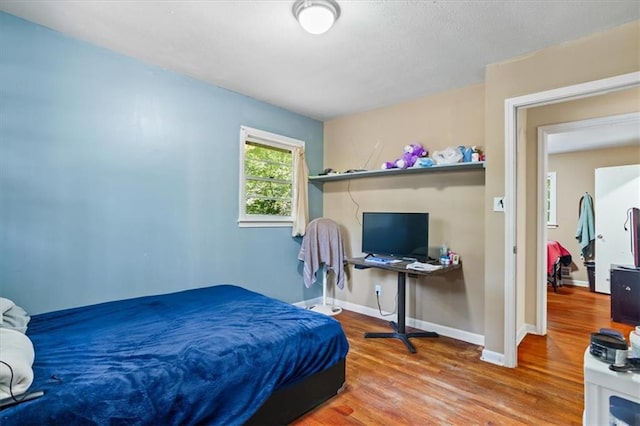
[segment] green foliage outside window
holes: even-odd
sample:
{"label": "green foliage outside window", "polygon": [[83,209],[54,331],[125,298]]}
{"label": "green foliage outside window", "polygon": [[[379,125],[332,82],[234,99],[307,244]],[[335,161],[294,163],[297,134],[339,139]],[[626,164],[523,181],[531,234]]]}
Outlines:
{"label": "green foliage outside window", "polygon": [[246,141],[245,146],[245,174],[246,214],[258,215],[290,216],[292,211],[293,172],[292,151]]}

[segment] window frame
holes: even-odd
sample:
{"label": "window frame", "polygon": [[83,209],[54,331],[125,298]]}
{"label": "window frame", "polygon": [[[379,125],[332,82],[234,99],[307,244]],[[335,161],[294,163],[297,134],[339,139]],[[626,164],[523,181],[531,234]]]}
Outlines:
{"label": "window frame", "polygon": [[546,220],[548,228],[558,228],[557,219],[557,175],[555,171],[553,172],[547,172],[547,176],[546,207],[546,211],[547,215]]}
{"label": "window frame", "polygon": [[[239,227],[289,227],[293,226],[296,210],[295,202],[297,193],[297,160],[296,149],[300,148],[305,150],[305,142],[300,140],[245,126],[240,127],[239,159],[240,163],[239,172],[239,198],[238,221]],[[287,216],[263,215],[248,214],[246,211],[246,186],[245,163],[245,146],[247,142],[290,151],[292,160],[292,181],[291,214]]]}

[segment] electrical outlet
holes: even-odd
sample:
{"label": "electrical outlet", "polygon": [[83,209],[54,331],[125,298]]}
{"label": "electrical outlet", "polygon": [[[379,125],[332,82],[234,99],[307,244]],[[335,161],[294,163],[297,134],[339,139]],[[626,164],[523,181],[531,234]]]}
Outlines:
{"label": "electrical outlet", "polygon": [[375,285],[375,291],[376,295],[381,296],[382,292],[381,291],[381,285]]}

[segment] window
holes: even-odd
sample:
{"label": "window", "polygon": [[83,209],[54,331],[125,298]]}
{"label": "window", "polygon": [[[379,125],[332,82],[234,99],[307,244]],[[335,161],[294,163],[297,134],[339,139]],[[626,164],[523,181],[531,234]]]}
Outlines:
{"label": "window", "polygon": [[547,227],[557,227],[556,208],[556,172],[548,172],[547,177],[547,200],[546,198],[547,206]]}
{"label": "window", "polygon": [[300,150],[304,151],[304,142],[290,138],[247,127],[241,125],[240,138],[240,171],[239,226],[292,226],[297,208],[295,204],[298,178],[297,167],[298,156],[295,151]]}

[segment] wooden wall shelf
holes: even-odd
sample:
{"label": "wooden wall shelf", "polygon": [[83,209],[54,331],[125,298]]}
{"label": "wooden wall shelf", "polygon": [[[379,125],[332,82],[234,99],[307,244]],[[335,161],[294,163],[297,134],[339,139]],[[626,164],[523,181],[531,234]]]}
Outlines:
{"label": "wooden wall shelf", "polygon": [[420,167],[404,169],[387,169],[371,170],[358,172],[333,174],[318,176],[309,176],[309,182],[314,183],[320,183],[361,178],[374,177],[393,176],[414,174],[463,171],[474,170],[480,170],[484,171],[485,167],[485,161],[480,162],[457,163],[453,164],[433,166],[429,167]]}

